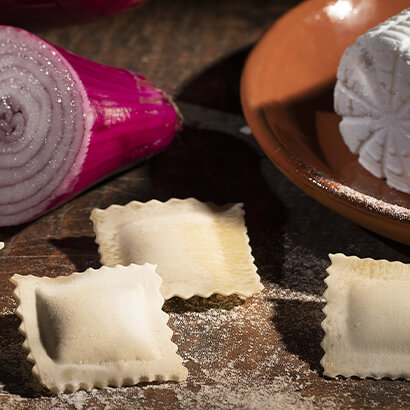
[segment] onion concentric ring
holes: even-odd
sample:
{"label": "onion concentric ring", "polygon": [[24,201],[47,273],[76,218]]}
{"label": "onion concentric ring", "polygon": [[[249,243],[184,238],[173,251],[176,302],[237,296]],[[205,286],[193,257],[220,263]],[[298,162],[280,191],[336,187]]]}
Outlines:
{"label": "onion concentric ring", "polygon": [[48,206],[72,184],[81,168],[88,143],[84,137],[88,133],[90,126],[86,113],[89,104],[81,83],[66,60],[55,47],[22,30],[7,27],[0,30],[0,225],[13,225],[41,214]]}

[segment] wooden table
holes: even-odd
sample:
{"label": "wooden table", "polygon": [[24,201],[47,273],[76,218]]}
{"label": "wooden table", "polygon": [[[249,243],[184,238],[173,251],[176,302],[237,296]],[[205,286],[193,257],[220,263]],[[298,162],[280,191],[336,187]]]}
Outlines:
{"label": "wooden table", "polygon": [[[265,409],[278,408],[396,408],[410,403],[410,385],[405,381],[342,379],[331,380],[323,376],[319,361],[323,353],[320,347],[325,269],[329,263],[327,253],[335,252],[410,262],[409,248],[377,236],[364,230],[312,200],[286,180],[263,154],[246,128],[239,101],[239,80],[244,61],[253,44],[276,19],[299,1],[271,0],[181,1],[153,0],[144,7],[131,13],[93,23],[62,28],[35,27],[35,32],[50,41],[98,62],[139,71],[161,87],[172,91],[185,117],[185,128],[168,150],[146,162],[93,188],[65,205],[32,223],[17,227],[0,229],[0,237],[7,245],[0,253],[0,408],[94,408],[148,409],[180,408]],[[132,200],[183,198],[192,197],[217,203],[244,202],[251,243],[260,275],[266,288],[261,294],[242,302],[236,298],[213,297],[209,300],[172,300],[165,305],[179,350],[189,371],[188,381],[180,383],[150,384],[124,388],[85,391],[51,397],[31,378],[31,369],[21,348],[22,338],[18,332],[19,321],[14,314],[13,286],[7,281],[14,273],[55,276],[100,266],[89,214],[94,207],[105,208],[114,203],[124,204]]]}

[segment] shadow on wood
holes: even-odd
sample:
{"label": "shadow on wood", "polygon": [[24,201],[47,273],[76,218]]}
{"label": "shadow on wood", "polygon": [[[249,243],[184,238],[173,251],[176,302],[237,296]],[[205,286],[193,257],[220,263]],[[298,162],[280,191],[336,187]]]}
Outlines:
{"label": "shadow on wood", "polygon": [[77,271],[81,272],[91,267],[96,269],[100,267],[101,265],[99,261],[98,246],[95,242],[95,238],[93,237],[81,236],[83,237],[52,238],[47,241],[66,254],[76,267]]}
{"label": "shadow on wood", "polygon": [[242,110],[240,100],[240,81],[243,67],[247,57],[253,46],[254,45],[250,45],[216,62],[198,75],[191,79],[183,87],[177,98],[181,101],[187,102],[222,111],[231,113],[242,114]]}
{"label": "shadow on wood", "polygon": [[0,316],[0,383],[4,384],[3,389],[9,393],[29,398],[41,397],[48,394],[35,379],[32,374],[32,364],[26,360],[27,352],[23,349],[22,345],[24,341],[24,337],[17,331],[21,321],[14,315],[7,315],[5,316]]}
{"label": "shadow on wood", "polygon": [[325,317],[322,311],[324,304],[319,302],[279,299],[273,299],[275,306],[275,312],[272,319],[276,329],[281,333],[283,342],[290,353],[295,355],[308,364],[312,370],[322,374],[322,368],[320,363],[323,353],[320,344],[324,334],[321,324]]}
{"label": "shadow on wood", "polygon": [[244,304],[244,300],[236,295],[224,296],[215,294],[210,296],[209,298],[204,298],[196,296],[186,300],[176,297],[174,297],[166,301],[164,305],[163,310],[168,313],[202,312],[208,311],[210,309],[217,309],[230,310],[237,306]]}

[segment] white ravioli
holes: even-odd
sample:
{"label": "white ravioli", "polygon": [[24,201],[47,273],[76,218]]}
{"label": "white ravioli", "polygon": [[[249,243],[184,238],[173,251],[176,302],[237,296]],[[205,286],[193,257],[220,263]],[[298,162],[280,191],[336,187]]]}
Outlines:
{"label": "white ravioli", "polygon": [[410,8],[397,15],[375,27],[357,39],[356,43],[346,49],[339,66],[337,74],[337,81],[334,94],[335,111],[343,117],[339,127],[346,144],[353,153],[359,154],[359,163],[374,175],[380,178],[386,178],[388,185],[404,192],[410,193]]}
{"label": "white ravioli", "polygon": [[94,209],[91,216],[93,223],[102,263],[108,266],[119,264],[126,265],[130,263],[152,263],[157,265],[157,271],[164,281],[160,290],[166,300],[176,295],[186,299],[195,295],[207,297],[215,293],[225,295],[236,294],[247,297],[263,289],[254,264],[244,221],[242,204],[220,206],[191,199],[172,199],[164,203],[154,200],[144,203],[134,201],[124,206],[114,205],[105,210]]}
{"label": "white ravioli", "polygon": [[321,361],[326,376],[334,377],[338,375],[381,378],[410,378],[410,266],[399,262],[389,262],[385,260],[361,259],[354,256],[348,257],[342,254],[329,255],[332,263],[327,271],[329,275],[325,281],[328,287],[324,294],[327,304],[323,310],[326,316],[322,324],[325,334],[322,344],[325,353]]}
{"label": "white ravioli", "polygon": [[168,316],[161,310],[164,300],[159,291],[161,279],[155,272],[155,266],[147,264],[143,266],[131,265],[127,267],[117,266],[113,268],[103,267],[97,270],[91,269],[65,277],[53,278],[15,275],[10,279],[16,286],[15,295],[19,305],[16,312],[22,320],[20,330],[26,338],[24,346],[29,352],[28,359],[34,362],[33,373],[38,377],[40,382],[53,393],[67,392],[95,387],[116,386],[135,384],[142,381],[184,380],[188,373],[177,353],[177,347],[171,340],[172,332],[167,325]]}
{"label": "white ravioli", "polygon": [[[40,336],[48,356],[58,363],[64,363],[91,364],[127,360],[132,357],[138,360],[154,360],[160,357],[159,351],[150,322],[150,314],[143,287],[136,284],[133,288],[115,287],[111,288],[108,295],[107,289],[97,287],[92,290],[92,298],[88,288],[78,288],[78,286],[63,286],[57,285],[45,287],[36,290],[35,294]],[[97,305],[95,301],[105,301]],[[96,345],[96,338],[101,338]],[[107,331],[110,328],[116,331]]]}

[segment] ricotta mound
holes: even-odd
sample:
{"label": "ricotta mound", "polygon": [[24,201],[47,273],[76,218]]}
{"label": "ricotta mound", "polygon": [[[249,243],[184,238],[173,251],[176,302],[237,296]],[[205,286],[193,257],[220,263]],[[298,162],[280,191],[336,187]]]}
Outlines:
{"label": "ricotta mound", "polygon": [[337,81],[334,94],[335,111],[343,117],[339,126],[343,139],[351,151],[359,155],[359,162],[364,168],[377,177],[386,178],[388,186],[410,194],[410,8],[377,26],[358,38],[356,42],[346,50],[341,60],[337,74]]}

